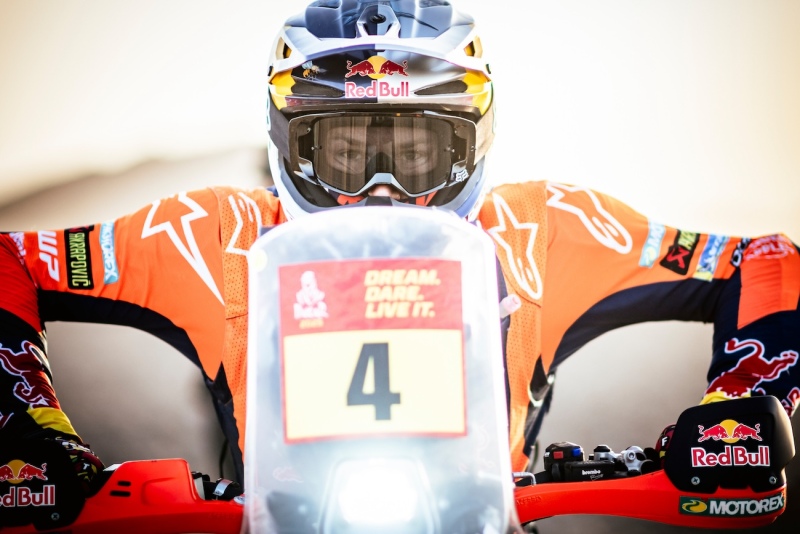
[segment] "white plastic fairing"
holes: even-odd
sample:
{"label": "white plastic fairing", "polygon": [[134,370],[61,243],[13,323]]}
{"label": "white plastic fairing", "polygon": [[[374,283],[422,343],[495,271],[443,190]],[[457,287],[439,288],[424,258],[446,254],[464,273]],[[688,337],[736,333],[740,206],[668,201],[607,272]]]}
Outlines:
{"label": "white plastic fairing", "polygon": [[290,221],[271,230],[257,240],[248,255],[250,276],[247,430],[245,446],[246,527],[249,533],[302,532],[319,534],[505,532],[516,530],[508,439],[495,257],[492,242],[483,232],[448,211],[395,206],[332,209]]}

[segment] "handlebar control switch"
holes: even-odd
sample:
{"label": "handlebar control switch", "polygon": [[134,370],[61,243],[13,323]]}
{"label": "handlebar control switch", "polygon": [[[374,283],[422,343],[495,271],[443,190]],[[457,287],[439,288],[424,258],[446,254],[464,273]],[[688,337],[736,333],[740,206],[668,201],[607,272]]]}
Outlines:
{"label": "handlebar control switch", "polygon": [[610,461],[614,462],[618,459],[619,455],[614,452],[610,447],[604,444],[599,444],[601,445],[596,446],[590,459]]}
{"label": "handlebar control switch", "polygon": [[585,461],[582,447],[571,442],[558,442],[548,446],[543,456],[545,470],[552,481],[583,481],[598,480],[612,477],[614,472],[614,462],[609,460],[595,460]]}
{"label": "handlebar control switch", "polygon": [[624,463],[629,475],[642,474],[644,465],[649,461],[646,456],[643,449],[637,446],[630,446],[620,454],[621,458]]}

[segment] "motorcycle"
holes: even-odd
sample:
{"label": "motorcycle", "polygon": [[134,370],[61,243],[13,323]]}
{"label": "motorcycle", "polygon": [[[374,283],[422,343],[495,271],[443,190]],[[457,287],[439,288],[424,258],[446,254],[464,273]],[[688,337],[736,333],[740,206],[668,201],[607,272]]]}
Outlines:
{"label": "motorcycle", "polygon": [[795,454],[790,421],[775,397],[757,397],[689,408],[680,415],[663,458],[650,448],[630,447],[619,453],[602,444],[587,455],[581,446],[565,441],[546,447],[542,473],[512,472],[507,442],[507,413],[500,320],[513,309],[513,299],[500,301],[494,245],[484,232],[445,211],[407,207],[370,206],[329,211],[271,228],[256,241],[248,255],[250,296],[245,494],[227,498],[227,480],[212,484],[180,458],[127,462],[107,468],[99,491],[85,499],[68,465],[60,464],[47,443],[14,444],[0,451],[0,532],[13,534],[34,532],[107,533],[302,533],[315,534],[410,533],[521,533],[536,520],[563,514],[603,514],[637,518],[675,525],[706,528],[754,528],[772,523],[786,508],[785,467]]}

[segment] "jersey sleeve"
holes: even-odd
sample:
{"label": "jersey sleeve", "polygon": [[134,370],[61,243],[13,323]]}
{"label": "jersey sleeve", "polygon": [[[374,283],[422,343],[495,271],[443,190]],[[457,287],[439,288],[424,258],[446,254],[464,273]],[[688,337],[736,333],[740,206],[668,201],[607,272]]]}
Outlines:
{"label": "jersey sleeve", "polygon": [[38,309],[36,288],[24,265],[23,233],[0,234],[0,279],[3,289],[0,293],[0,435],[33,436],[45,429],[50,429],[61,434],[78,437],[70,421],[61,409],[52,385],[52,379],[46,353],[46,341]]}
{"label": "jersey sleeve", "polygon": [[646,217],[616,199],[588,189],[550,182],[547,186],[547,278],[543,284],[543,353],[558,363],[593,338],[615,327],[642,322],[672,320],[709,322],[714,324],[713,351],[706,401],[760,394],[776,395],[791,415],[800,396],[800,368],[793,372],[800,343],[800,258],[797,247],[785,236],[779,234],[754,238],[705,233],[670,226]]}
{"label": "jersey sleeve", "polygon": [[217,374],[223,349],[226,324],[218,195],[213,189],[205,189],[158,200],[131,214],[114,220],[72,228],[8,234],[4,240],[3,283],[21,289],[5,293],[0,306],[8,315],[0,342],[8,354],[15,352],[16,363],[5,363],[0,371],[2,386],[0,409],[4,416],[22,413],[21,391],[29,391],[24,395],[27,409],[39,426],[74,432],[60,409],[51,385],[43,340],[44,324],[54,320],[119,324],[144,330],[168,342],[213,377]]}
{"label": "jersey sleeve", "polygon": [[[135,212],[117,219],[74,228],[29,232],[24,235],[25,265],[38,290],[41,319],[46,322],[52,320],[108,323],[135,327],[163,339],[213,376],[223,346],[225,309],[218,196],[211,188],[178,194],[157,200]],[[217,361],[202,361],[205,354],[216,355]]]}

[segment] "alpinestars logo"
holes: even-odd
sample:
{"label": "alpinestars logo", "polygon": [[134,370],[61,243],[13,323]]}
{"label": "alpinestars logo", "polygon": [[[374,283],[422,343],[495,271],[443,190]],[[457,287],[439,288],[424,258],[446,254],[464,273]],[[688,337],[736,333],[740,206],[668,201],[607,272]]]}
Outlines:
{"label": "alpinestars logo", "polygon": [[[190,209],[190,213],[185,213],[179,216],[179,221],[167,220],[154,225],[153,220],[160,204],[160,199],[154,202],[146,218],[141,235],[142,239],[156,235],[162,232],[166,233],[168,237],[181,255],[189,264],[211,291],[220,303],[224,304],[221,294],[200,251],[191,226],[192,221],[207,217],[208,213],[196,202],[189,198],[185,191],[177,194],[177,201]],[[173,223],[178,223],[183,239]]]}
{"label": "alpinestars logo", "polygon": [[251,242],[241,243],[238,242],[242,231],[245,225],[245,216],[249,225],[255,224],[257,229],[263,226],[261,212],[256,202],[244,193],[240,192],[236,195],[230,195],[228,198],[233,213],[236,220],[236,224],[230,240],[225,250],[228,253],[246,256]]}
{"label": "alpinestars logo", "polygon": [[[505,253],[508,266],[515,280],[521,289],[533,300],[539,299],[542,295],[542,279],[534,259],[534,246],[539,224],[533,222],[527,223],[519,222],[505,200],[498,194],[492,195],[499,224],[487,231],[501,247]],[[527,233],[527,243],[522,257],[515,256],[513,248],[509,242],[518,235],[524,240]],[[507,231],[510,235],[508,240],[504,237]]]}
{"label": "alpinestars logo", "polygon": [[[630,252],[632,247],[632,238],[627,229],[609,212],[604,208],[596,194],[590,189],[553,183],[548,183],[547,189],[552,195],[547,201],[547,205],[573,214],[578,217],[588,231],[600,244],[621,254],[626,254]],[[586,203],[582,197],[589,198],[590,204]]]}

